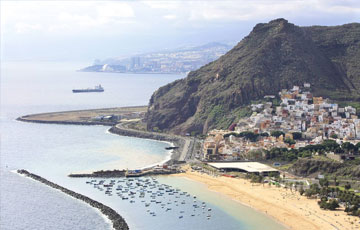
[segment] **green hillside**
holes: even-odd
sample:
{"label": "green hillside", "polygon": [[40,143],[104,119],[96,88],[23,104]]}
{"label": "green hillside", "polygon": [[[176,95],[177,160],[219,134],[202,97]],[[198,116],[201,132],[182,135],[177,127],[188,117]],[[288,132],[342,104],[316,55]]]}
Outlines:
{"label": "green hillside", "polygon": [[212,128],[226,128],[235,120],[250,113],[244,106],[255,100],[260,99],[269,94],[276,95],[281,89],[290,88],[294,85],[301,85],[306,82],[311,83],[313,94],[331,98],[340,101],[360,101],[360,23],[355,23],[331,27],[318,26],[308,27],[300,27],[290,23],[284,19],[278,19],[265,23],[260,23],[253,28],[252,32],[227,53],[215,61],[192,72],[184,79],[173,82],[158,89],[151,97],[146,119],[148,130],[156,129],[178,133],[203,133]]}

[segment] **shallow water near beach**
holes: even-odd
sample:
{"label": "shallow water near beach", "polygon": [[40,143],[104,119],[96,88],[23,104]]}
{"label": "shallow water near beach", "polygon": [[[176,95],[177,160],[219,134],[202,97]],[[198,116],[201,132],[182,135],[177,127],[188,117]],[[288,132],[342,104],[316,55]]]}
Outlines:
{"label": "shallow water near beach", "polygon": [[[172,204],[167,207],[177,212],[165,212],[160,204],[154,207],[155,216],[149,215],[142,201],[136,198],[134,204],[115,196],[109,196],[87,184],[88,179],[80,178],[75,179],[67,177],[68,173],[107,169],[139,168],[161,162],[168,157],[170,152],[164,149],[169,143],[114,135],[107,132],[108,127],[37,124],[20,122],[14,120],[19,116],[35,113],[70,110],[100,108],[147,104],[152,92],[162,85],[184,76],[177,75],[149,75],[91,73],[75,72],[86,64],[42,63],[3,63],[1,71],[1,183],[1,208],[0,213],[2,229],[110,229],[109,223],[94,209],[83,203],[45,186],[10,172],[17,169],[26,169],[58,184],[97,200],[115,209],[126,219],[131,229],[157,230],[170,228],[175,229],[250,229],[282,229],[284,228],[267,217],[216,193],[207,190],[201,184],[181,178],[169,177],[158,177],[159,183],[171,185],[187,192],[198,196],[198,202],[206,202],[212,209],[211,218],[191,217],[192,206],[183,206],[184,210],[177,209],[174,195],[165,195],[160,199],[170,199]],[[92,87],[101,83],[105,89],[105,93],[95,94],[72,94],[71,89]]]}

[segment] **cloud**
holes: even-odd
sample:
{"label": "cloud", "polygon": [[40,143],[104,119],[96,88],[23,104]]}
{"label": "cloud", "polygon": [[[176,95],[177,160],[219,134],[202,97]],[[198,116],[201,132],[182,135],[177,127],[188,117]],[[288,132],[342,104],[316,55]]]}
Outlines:
{"label": "cloud", "polygon": [[[140,27],[151,27],[153,22],[159,23],[167,21],[173,25],[193,26],[206,25],[209,21],[219,23],[226,22],[251,21],[264,21],[279,17],[291,18],[309,16],[308,17],[325,15],[353,17],[358,20],[360,13],[360,1],[356,0],[237,0],[218,1],[220,0],[196,1],[180,1],[174,0],[171,1],[91,1],[1,1],[1,25],[5,32],[11,30],[17,33],[35,33],[41,31],[53,33],[57,31],[61,31],[70,33],[89,31],[96,29],[108,29],[122,25],[129,24],[135,24]],[[118,27],[118,31],[123,30]]]}
{"label": "cloud", "polygon": [[164,19],[167,19],[172,20],[177,18],[177,16],[173,14],[171,14],[163,16]]}
{"label": "cloud", "polygon": [[177,0],[169,1],[159,1],[153,0],[155,1],[143,1],[142,3],[148,6],[153,9],[165,9],[170,10],[179,9],[179,7],[186,5],[187,1],[175,1]]}
{"label": "cloud", "polygon": [[[169,47],[214,41],[228,41],[242,39],[257,22],[267,22],[275,18],[285,18],[298,25],[335,25],[360,21],[360,0],[217,0],[173,0],[169,1],[159,0],[148,0],[140,1],[136,0],[94,1],[81,0],[37,1],[0,1],[0,15],[2,47],[7,50],[7,55],[19,56],[28,55],[21,50],[35,50],[30,54],[37,55],[42,48],[44,54],[49,53],[53,56],[58,55],[47,48],[42,47],[44,43],[53,44],[52,47],[60,47],[61,51],[59,55],[63,55],[62,50],[75,50],[96,56],[113,54],[118,55],[119,51],[134,52],[146,50],[153,50],[157,47],[162,48],[165,44]],[[16,49],[22,52],[15,53]]]}
{"label": "cloud", "polygon": [[1,2],[1,15],[2,27],[6,27],[6,31],[11,30],[15,31],[17,33],[30,33],[42,30],[43,31],[52,32],[60,30],[77,31],[83,30],[87,28],[99,27],[107,25],[131,23],[133,18],[135,18],[135,13],[133,7],[129,4],[125,2],[103,2],[97,1],[91,2],[75,1],[65,1],[61,2],[55,1],[41,1],[37,2],[33,1],[24,2],[12,1],[14,2],[7,1],[5,2]]}
{"label": "cloud", "polygon": [[[360,7],[360,1],[356,0],[345,0],[341,1],[335,0],[228,0],[226,1],[212,0],[206,1],[149,1],[144,3],[152,9],[160,9],[173,15],[186,15],[186,20],[195,21],[237,21],[258,20],[271,19],[282,15],[287,16],[300,16],[306,14],[314,13],[314,15],[329,14],[338,15],[351,14],[355,17],[359,17]],[[180,20],[184,20],[184,18],[176,16]]]}
{"label": "cloud", "polygon": [[33,24],[21,23],[17,23],[15,24],[16,32],[20,34],[21,34],[29,32],[29,31],[40,30],[42,29],[42,26],[39,24]]}

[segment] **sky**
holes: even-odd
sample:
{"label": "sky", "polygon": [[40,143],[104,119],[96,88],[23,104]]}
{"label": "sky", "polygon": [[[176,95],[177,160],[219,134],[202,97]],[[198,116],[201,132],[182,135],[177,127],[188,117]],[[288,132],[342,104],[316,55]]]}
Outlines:
{"label": "sky", "polygon": [[355,22],[360,22],[360,0],[221,0],[195,1],[187,0],[183,1],[171,0],[152,1],[148,0],[142,1],[133,0],[117,1],[87,1],[83,0],[71,1],[32,1],[0,0],[1,20],[1,61],[78,61],[91,63],[95,59],[103,59],[111,57],[124,57],[139,53],[169,49],[186,46],[201,45],[211,42],[238,42],[251,31],[257,23],[264,23],[277,18],[285,18],[290,22],[300,26],[321,25],[339,25]]}

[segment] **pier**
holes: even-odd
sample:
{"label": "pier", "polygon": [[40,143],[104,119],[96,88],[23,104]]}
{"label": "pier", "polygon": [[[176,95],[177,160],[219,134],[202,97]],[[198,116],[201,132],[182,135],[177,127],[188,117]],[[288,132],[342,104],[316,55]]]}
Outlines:
{"label": "pier", "polygon": [[174,166],[167,166],[165,165],[161,167],[159,166],[150,167],[145,169],[125,170],[113,170],[97,171],[90,173],[75,173],[69,174],[69,177],[79,177],[98,178],[110,178],[131,177],[139,177],[146,176],[165,175],[181,173],[182,172],[178,167]]}

